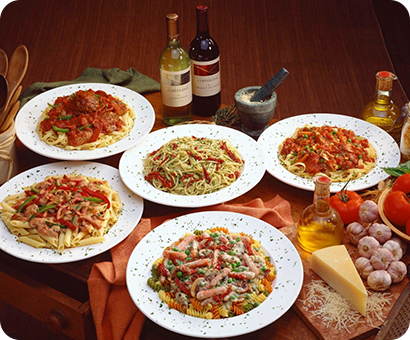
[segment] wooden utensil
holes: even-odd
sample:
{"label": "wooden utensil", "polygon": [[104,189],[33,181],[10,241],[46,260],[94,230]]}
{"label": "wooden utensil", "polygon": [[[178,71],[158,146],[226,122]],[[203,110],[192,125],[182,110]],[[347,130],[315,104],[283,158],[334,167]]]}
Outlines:
{"label": "wooden utensil", "polygon": [[4,121],[6,117],[4,113],[7,109],[10,101],[13,95],[17,88],[20,84],[26,72],[28,65],[29,56],[27,48],[23,45],[20,45],[14,52],[10,60],[9,66],[7,74],[8,89],[8,93],[6,103],[2,110],[0,112],[0,126],[2,126]]}
{"label": "wooden utensil", "polygon": [[6,104],[8,91],[8,84],[6,79],[3,74],[0,74],[0,111],[4,108],[5,104]]}
{"label": "wooden utensil", "polygon": [[10,109],[7,115],[6,116],[5,114],[6,118],[3,123],[0,127],[0,133],[2,133],[7,130],[11,123],[14,119],[17,113],[20,106],[20,101],[16,101],[12,107]]}
{"label": "wooden utensil", "polygon": [[[17,112],[13,113],[12,111],[14,107],[14,105],[17,101],[20,95],[22,90],[22,86],[20,85],[14,93],[10,101],[7,110],[2,114],[5,116],[4,121],[2,125],[0,125],[0,133],[6,130],[9,126],[11,121],[15,116]],[[9,119],[9,115],[13,115],[13,117]]]}
{"label": "wooden utensil", "polygon": [[0,50],[0,74],[1,74],[5,77],[7,76],[8,66],[8,58],[6,53],[1,49]]}

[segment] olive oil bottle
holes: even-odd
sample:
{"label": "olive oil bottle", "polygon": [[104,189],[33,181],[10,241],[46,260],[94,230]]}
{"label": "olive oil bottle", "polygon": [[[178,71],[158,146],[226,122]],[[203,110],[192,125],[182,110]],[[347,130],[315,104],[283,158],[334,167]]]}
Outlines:
{"label": "olive oil bottle", "polygon": [[362,119],[380,127],[387,132],[398,142],[400,139],[403,122],[402,114],[400,108],[394,104],[391,98],[391,93],[393,86],[393,80],[397,80],[397,76],[390,72],[386,71],[381,71],[376,74],[376,88],[374,100],[368,104],[366,106],[362,112]]}
{"label": "olive oil bottle", "polygon": [[344,229],[344,225],[339,214],[334,208],[330,206],[330,189],[331,181],[327,176],[319,175],[314,178],[315,187],[313,203],[304,210],[298,222],[297,231],[297,242],[302,249],[310,253],[316,250],[330,246],[342,244]]}

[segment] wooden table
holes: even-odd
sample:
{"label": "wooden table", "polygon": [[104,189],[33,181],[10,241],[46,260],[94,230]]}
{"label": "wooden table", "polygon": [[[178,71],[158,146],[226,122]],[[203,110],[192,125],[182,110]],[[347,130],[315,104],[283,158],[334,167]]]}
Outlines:
{"label": "wooden table", "polygon": [[[376,72],[384,69],[393,70],[370,0],[359,1],[315,0],[309,1],[291,0],[250,2],[245,0],[225,1],[209,0],[211,33],[221,48],[222,100],[225,104],[232,104],[235,91],[249,85],[261,85],[283,66],[290,70],[290,75],[277,91],[279,100],[274,118],[280,119],[308,112],[330,112],[359,117],[361,109],[373,98]],[[117,67],[123,70],[132,67],[158,81],[158,57],[166,41],[165,14],[175,11],[180,14],[181,43],[187,48],[196,31],[195,8],[201,1],[176,0],[171,2],[164,0],[141,1],[79,0],[62,1],[50,0],[26,0],[10,3],[3,12],[0,21],[0,46],[10,57],[17,45],[26,44],[30,54],[29,68],[22,84],[24,89],[38,81],[48,82],[73,79],[81,75],[86,67],[110,68]],[[62,308],[70,320],[71,329],[67,334],[76,339],[95,337],[88,300],[87,279],[94,263],[110,260],[110,252],[78,262],[59,265],[43,265],[21,261],[0,251],[0,299],[28,314],[56,325],[63,317],[57,310]],[[269,200],[278,194],[291,203],[292,215],[295,222],[304,208],[312,202],[313,193],[291,187],[266,174],[260,183],[250,191],[231,202],[242,203],[258,198]],[[280,320],[250,335],[236,338],[281,339],[317,339],[315,335],[291,308]],[[30,151],[17,141],[17,173],[53,161]],[[142,333],[142,339],[174,339],[187,338],[167,331],[147,320]],[[185,213],[190,210],[172,208],[145,201],[144,217],[160,216],[175,212]],[[160,97],[158,93],[145,94],[157,113],[154,130],[162,128]],[[393,100],[400,106],[409,101],[399,81],[394,82]],[[121,154],[97,160],[117,167]]]}

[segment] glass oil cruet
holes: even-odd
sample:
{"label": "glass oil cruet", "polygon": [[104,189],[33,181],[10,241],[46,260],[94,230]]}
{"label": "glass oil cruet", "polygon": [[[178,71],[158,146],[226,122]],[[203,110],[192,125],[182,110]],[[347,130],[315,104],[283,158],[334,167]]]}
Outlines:
{"label": "glass oil cruet", "polygon": [[374,100],[365,107],[362,112],[362,119],[373,124],[378,126],[390,134],[394,138],[397,143],[400,139],[400,136],[403,123],[403,117],[400,108],[394,104],[391,98],[391,92],[393,88],[393,81],[397,79],[396,75],[387,71],[381,71],[376,74],[376,86]]}
{"label": "glass oil cruet", "polygon": [[298,222],[297,231],[297,242],[302,249],[310,253],[316,250],[330,246],[341,244],[343,239],[344,225],[338,213],[334,208],[330,206],[330,189],[331,181],[327,176],[321,175],[317,175],[314,179],[315,188],[314,193],[313,204],[305,208]]}

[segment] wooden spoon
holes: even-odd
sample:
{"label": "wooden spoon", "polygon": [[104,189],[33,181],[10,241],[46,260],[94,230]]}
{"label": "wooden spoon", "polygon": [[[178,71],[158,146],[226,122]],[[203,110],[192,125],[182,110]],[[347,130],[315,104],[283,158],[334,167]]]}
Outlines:
{"label": "wooden spoon", "polygon": [[4,111],[6,111],[10,101],[15,91],[20,84],[26,72],[28,65],[28,61],[29,57],[27,48],[23,45],[20,45],[14,52],[10,60],[9,67],[7,75],[8,89],[8,93],[6,103],[2,110],[0,110],[0,126],[2,126],[5,119]]}
{"label": "wooden spoon", "polygon": [[6,104],[8,91],[8,84],[6,79],[3,74],[0,74],[0,111],[4,108],[5,104]]}
{"label": "wooden spoon", "polygon": [[0,50],[0,74],[1,74],[5,77],[7,76],[8,66],[8,58],[6,53],[1,49]]}
{"label": "wooden spoon", "polygon": [[20,101],[16,101],[13,106],[12,105],[7,115],[6,116],[5,114],[6,118],[3,123],[0,127],[0,133],[2,133],[7,130],[11,123],[14,119],[17,113],[20,106]]}

